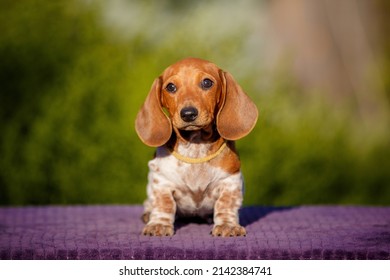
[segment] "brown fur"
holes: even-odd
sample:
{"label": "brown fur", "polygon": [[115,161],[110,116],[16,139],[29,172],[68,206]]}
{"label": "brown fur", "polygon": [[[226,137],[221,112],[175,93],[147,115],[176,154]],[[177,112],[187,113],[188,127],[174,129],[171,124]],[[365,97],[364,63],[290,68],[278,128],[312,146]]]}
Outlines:
{"label": "brown fur", "polygon": [[[167,68],[160,77],[155,80],[147,97],[136,118],[136,131],[142,141],[147,145],[154,147],[159,147],[155,159],[150,162],[150,174],[148,188],[150,196],[145,203],[145,213],[142,219],[147,223],[142,234],[160,236],[173,234],[173,223],[175,214],[207,213],[208,204],[213,203],[215,225],[212,231],[213,236],[241,236],[246,234],[245,229],[238,224],[238,210],[242,202],[242,187],[240,174],[240,161],[233,141],[247,135],[253,128],[257,120],[258,112],[256,107],[230,74],[222,70],[212,63],[201,59],[189,58],[180,61]],[[183,152],[192,158],[202,158],[217,152],[226,141],[227,145],[218,156],[206,162],[189,166],[187,162],[172,158],[171,151],[179,153]],[[181,114],[182,110],[189,107],[196,108],[198,115],[192,120],[185,120]],[[207,79],[212,82],[212,86],[205,88],[203,83]],[[175,169],[184,171],[177,172],[171,169],[167,169],[167,165]],[[175,90],[171,91],[169,86],[175,85]],[[176,180],[172,179],[172,174],[177,174]],[[199,185],[200,181],[204,181],[204,185]]]}

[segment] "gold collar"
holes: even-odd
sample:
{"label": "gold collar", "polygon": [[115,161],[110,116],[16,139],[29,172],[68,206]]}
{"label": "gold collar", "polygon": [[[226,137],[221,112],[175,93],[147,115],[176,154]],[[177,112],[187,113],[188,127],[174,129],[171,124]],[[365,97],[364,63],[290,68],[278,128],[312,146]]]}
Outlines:
{"label": "gold collar", "polygon": [[175,151],[174,150],[170,151],[172,155],[178,159],[178,160],[191,164],[195,164],[207,162],[215,158],[219,155],[220,155],[227,145],[226,141],[225,141],[218,150],[214,153],[202,158],[194,158],[188,157],[181,155]]}

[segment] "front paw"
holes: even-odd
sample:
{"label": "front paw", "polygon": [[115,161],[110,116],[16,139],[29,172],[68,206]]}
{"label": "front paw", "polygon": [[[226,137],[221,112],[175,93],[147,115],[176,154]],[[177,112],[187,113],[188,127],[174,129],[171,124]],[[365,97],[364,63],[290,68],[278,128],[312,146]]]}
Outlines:
{"label": "front paw", "polygon": [[232,237],[237,236],[246,236],[246,232],[245,228],[237,224],[238,225],[231,225],[223,224],[221,225],[214,225],[212,232],[211,231],[212,236]]}
{"label": "front paw", "polygon": [[154,236],[172,236],[174,233],[173,225],[166,225],[160,224],[156,223],[158,224],[149,224],[145,226],[142,233],[143,235]]}

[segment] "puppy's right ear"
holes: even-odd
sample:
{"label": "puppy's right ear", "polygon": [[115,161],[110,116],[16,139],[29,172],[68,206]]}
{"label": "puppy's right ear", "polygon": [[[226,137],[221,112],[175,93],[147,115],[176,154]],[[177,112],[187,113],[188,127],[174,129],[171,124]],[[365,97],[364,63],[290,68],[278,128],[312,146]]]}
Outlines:
{"label": "puppy's right ear", "polygon": [[149,146],[156,147],[164,145],[170,138],[172,133],[172,127],[170,119],[165,115],[162,108],[161,99],[161,92],[162,82],[160,77],[155,80],[147,97],[143,105],[137,115],[135,123],[135,127],[136,131],[142,142]]}

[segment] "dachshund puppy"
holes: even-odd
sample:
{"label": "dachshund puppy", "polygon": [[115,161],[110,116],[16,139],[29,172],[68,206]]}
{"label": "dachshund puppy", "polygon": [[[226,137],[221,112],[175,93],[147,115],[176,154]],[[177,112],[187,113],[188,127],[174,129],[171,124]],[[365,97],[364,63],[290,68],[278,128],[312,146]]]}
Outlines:
{"label": "dachshund puppy", "polygon": [[143,235],[158,236],[170,236],[174,234],[174,223],[176,215],[206,217],[213,214],[214,225],[211,234],[215,236],[246,236],[246,230],[239,223],[238,211],[242,203],[243,183],[239,158],[235,148],[234,141],[247,135],[255,126],[258,116],[257,108],[229,73],[223,71],[211,62],[194,58],[187,58],[170,66],[155,80],[147,97],[136,118],[135,127],[139,138],[148,146],[157,147],[155,158],[148,163],[149,169],[147,191],[147,198],[145,202],[143,219],[146,224],[143,230]]}

